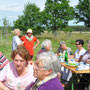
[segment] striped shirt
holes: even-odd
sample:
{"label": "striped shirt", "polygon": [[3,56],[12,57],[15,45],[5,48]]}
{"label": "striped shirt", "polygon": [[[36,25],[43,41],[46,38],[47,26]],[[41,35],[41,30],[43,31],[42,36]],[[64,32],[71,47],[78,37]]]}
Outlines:
{"label": "striped shirt", "polygon": [[4,56],[6,55],[3,55],[0,51],[0,70],[2,70],[9,62],[9,60]]}

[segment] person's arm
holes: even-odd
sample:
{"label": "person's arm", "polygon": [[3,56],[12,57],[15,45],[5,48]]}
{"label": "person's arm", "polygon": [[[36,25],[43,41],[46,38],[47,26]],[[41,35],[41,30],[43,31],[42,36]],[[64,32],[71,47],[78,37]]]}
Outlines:
{"label": "person's arm", "polygon": [[18,38],[16,38],[16,41],[17,45],[23,45],[24,43],[24,41],[23,41]]}
{"label": "person's arm", "polygon": [[37,38],[36,42],[37,42],[33,49],[35,49],[38,45],[40,42]]}
{"label": "person's arm", "polygon": [[23,41],[18,45],[23,45],[24,43],[24,41]]}
{"label": "person's arm", "polygon": [[5,86],[1,81],[0,83],[0,90],[11,90],[9,88]]}
{"label": "person's arm", "polygon": [[81,61],[83,56],[79,56],[81,57],[79,59],[75,59],[75,61],[80,62]]}

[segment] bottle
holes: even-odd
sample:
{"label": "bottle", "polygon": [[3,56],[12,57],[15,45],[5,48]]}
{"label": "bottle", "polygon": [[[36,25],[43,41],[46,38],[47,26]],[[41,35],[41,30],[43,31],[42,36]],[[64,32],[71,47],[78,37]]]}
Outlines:
{"label": "bottle", "polygon": [[68,54],[66,49],[65,51],[65,62],[69,63],[68,62]]}

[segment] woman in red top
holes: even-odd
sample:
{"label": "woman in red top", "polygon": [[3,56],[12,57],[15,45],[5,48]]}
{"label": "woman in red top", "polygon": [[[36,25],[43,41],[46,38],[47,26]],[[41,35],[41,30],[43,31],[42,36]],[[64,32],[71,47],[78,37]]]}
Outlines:
{"label": "woman in red top", "polygon": [[[32,60],[34,53],[34,49],[38,46],[39,42],[39,40],[33,35],[32,34],[32,29],[28,29],[26,33],[28,33],[20,38],[22,39],[20,40],[24,41],[24,45],[29,52],[30,56],[31,56],[30,60]],[[34,42],[37,42],[35,45],[34,47]]]}

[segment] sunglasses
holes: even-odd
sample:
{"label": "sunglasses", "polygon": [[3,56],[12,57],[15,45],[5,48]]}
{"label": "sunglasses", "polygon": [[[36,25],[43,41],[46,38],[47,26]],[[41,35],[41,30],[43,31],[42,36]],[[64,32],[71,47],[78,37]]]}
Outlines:
{"label": "sunglasses", "polygon": [[81,44],[77,44],[75,45],[79,45]]}

